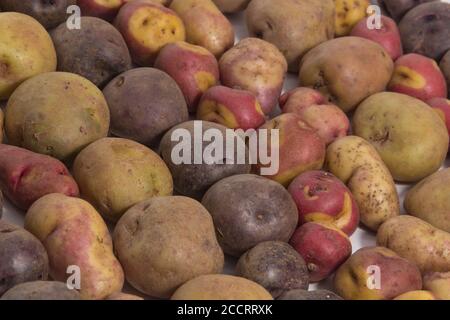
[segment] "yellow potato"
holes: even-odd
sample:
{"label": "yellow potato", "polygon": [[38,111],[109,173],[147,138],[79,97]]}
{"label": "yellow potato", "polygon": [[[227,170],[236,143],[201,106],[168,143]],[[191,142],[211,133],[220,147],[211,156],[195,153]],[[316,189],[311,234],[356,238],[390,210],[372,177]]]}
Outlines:
{"label": "yellow potato", "polygon": [[346,183],[352,192],[360,210],[361,220],[363,224],[373,230],[377,230],[382,223],[393,217],[398,216],[400,212],[399,205],[399,200],[394,181],[389,171],[374,148],[368,142],[361,138],[354,136],[348,136],[337,140],[328,147],[326,161],[326,166],[330,172]]}
{"label": "yellow potato", "polygon": [[337,36],[345,36],[349,34],[353,28],[358,22],[366,17],[367,13],[367,9],[370,4],[370,0],[334,0],[336,9],[335,32]]}
{"label": "yellow potato", "polygon": [[432,273],[425,275],[423,280],[424,282],[424,289],[431,291],[436,298],[443,300],[450,300],[450,271],[445,273]]}
{"label": "yellow potato", "polygon": [[394,300],[436,300],[436,298],[433,294],[432,292],[424,290],[419,290],[415,291],[411,291],[400,295],[395,298]]}

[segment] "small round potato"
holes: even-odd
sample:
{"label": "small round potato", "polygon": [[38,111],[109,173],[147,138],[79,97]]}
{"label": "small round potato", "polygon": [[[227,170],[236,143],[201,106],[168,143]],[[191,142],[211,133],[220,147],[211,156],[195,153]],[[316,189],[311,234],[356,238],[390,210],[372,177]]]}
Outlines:
{"label": "small round potato", "polygon": [[187,121],[189,118],[187,106],[183,94],[175,81],[166,73],[156,69],[150,68],[138,68],[126,72],[118,76],[109,83],[103,91],[108,103],[111,114],[111,132],[116,136],[133,140],[151,147],[156,147],[165,132],[177,124]]}
{"label": "small round potato", "polygon": [[298,215],[296,206],[290,195],[283,186],[266,178],[254,175],[236,175],[222,180],[213,185],[204,196],[202,203],[212,215],[219,241],[225,253],[238,257],[261,242],[268,241],[280,241],[287,242],[294,232],[298,222]]}
{"label": "small round potato", "polygon": [[66,283],[62,282],[50,281],[36,281],[32,282],[29,282],[17,285],[6,292],[1,298],[1,300],[81,300],[81,297],[78,291],[70,289],[67,287]]}
{"label": "small round potato", "polygon": [[278,297],[281,293],[294,289],[308,289],[309,281],[308,269],[304,260],[289,244],[283,242],[273,241],[268,241],[259,244],[242,255],[237,264],[236,271],[237,275],[253,281],[261,285],[272,294],[274,298]]}
{"label": "small round potato", "polygon": [[155,196],[167,196],[172,194],[173,187],[172,178],[167,167],[158,155],[146,147],[134,141],[117,138],[104,138],[90,145],[81,152],[75,160],[73,167],[74,177],[79,185],[82,197],[92,203],[106,219],[115,222],[132,206],[140,202]]}
{"label": "small round potato", "polygon": [[343,298],[332,292],[327,290],[322,290],[308,291],[300,289],[296,289],[294,290],[288,291],[279,296],[277,300],[343,300]]}
{"label": "small round potato", "polygon": [[177,288],[184,283],[200,275],[221,273],[224,265],[224,255],[217,241],[211,216],[201,204],[192,199],[184,197],[158,197],[140,203],[128,210],[118,223],[114,231],[114,244],[117,255],[125,271],[127,280],[137,289],[144,293],[157,298],[169,298]]}

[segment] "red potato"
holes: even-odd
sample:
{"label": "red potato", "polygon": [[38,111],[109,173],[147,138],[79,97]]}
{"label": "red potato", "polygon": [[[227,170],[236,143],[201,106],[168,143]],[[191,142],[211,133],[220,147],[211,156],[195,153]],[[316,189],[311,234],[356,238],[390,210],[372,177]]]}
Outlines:
{"label": "red potato", "polygon": [[346,234],[329,224],[314,222],[309,222],[299,227],[290,240],[290,244],[296,249],[306,262],[310,273],[310,281],[315,282],[322,281],[332,274],[352,253],[352,246],[350,241]]}
{"label": "red potato", "polygon": [[214,55],[204,48],[184,42],[176,42],[165,46],[160,52],[155,62],[155,68],[159,69],[167,73],[177,82],[185,97],[190,112],[196,112],[198,104],[203,94],[210,88],[218,84],[220,79],[218,62]]}
{"label": "red potato", "polygon": [[445,121],[450,137],[450,100],[448,100],[444,98],[434,98],[426,102],[439,114],[439,116]]}
{"label": "red potato", "polygon": [[58,160],[51,157],[39,154],[20,148],[3,144],[0,144],[0,186],[5,195],[19,208],[25,210],[29,208],[35,201],[45,195],[53,193],[59,193],[75,197],[79,196],[79,190],[76,183],[63,163]]}
{"label": "red potato", "polygon": [[400,32],[396,23],[393,19],[385,16],[381,16],[381,29],[368,29],[368,23],[370,18],[365,18],[358,23],[351,31],[350,36],[355,36],[365,38],[376,42],[382,46],[391,57],[394,61],[398,58],[403,55],[403,49],[401,41]]}
{"label": "red potato", "polygon": [[354,233],[359,223],[359,210],[356,202],[350,190],[338,179],[330,173],[323,171],[309,171],[297,177],[290,185],[288,189],[297,206],[299,215],[299,223],[304,224],[308,222],[322,222],[331,224],[345,233],[349,236]]}
{"label": "red potato", "polygon": [[77,5],[81,8],[82,15],[87,16],[91,16],[101,18],[108,21],[112,21],[116,16],[119,10],[127,1],[125,0],[77,0]]}
{"label": "red potato", "polygon": [[439,67],[435,61],[422,55],[412,53],[405,55],[397,59],[395,66],[394,73],[388,87],[389,91],[405,94],[419,99],[425,102],[433,98],[443,98],[447,97],[447,86],[446,81]]}
{"label": "red potato", "polygon": [[259,103],[254,94],[248,91],[239,90],[221,86],[217,86],[208,90],[203,96],[199,104],[197,118],[201,120],[218,123],[232,129],[241,129],[245,130],[258,128],[265,123],[265,116]]}

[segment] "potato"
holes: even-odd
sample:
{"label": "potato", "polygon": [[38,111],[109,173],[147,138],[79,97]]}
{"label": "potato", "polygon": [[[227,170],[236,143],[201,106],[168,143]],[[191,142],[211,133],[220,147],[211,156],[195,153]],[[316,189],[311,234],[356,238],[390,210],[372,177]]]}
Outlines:
{"label": "potato", "polygon": [[53,281],[34,281],[20,284],[7,291],[1,298],[1,300],[81,300],[80,294],[75,290],[68,289],[66,283]]}
{"label": "potato", "polygon": [[288,241],[296,228],[298,221],[298,216],[295,204],[287,191],[279,184],[268,179],[254,175],[236,175],[222,180],[213,185],[204,196],[202,202],[213,218],[219,242],[226,253],[238,257],[261,242],[268,241]]}
{"label": "potato", "polygon": [[[354,110],[359,103],[369,96],[378,92],[384,91],[391,78],[394,65],[392,60],[383,47],[373,41],[358,37],[344,37],[328,41],[314,48],[305,55],[302,60],[300,70],[300,82],[302,86],[311,87],[321,92],[331,103],[336,105],[346,112]],[[378,67],[373,68],[374,64]]]}
{"label": "potato", "polygon": [[111,118],[111,132],[116,136],[133,140],[153,148],[157,148],[159,142],[166,131],[176,125],[186,121],[189,119],[188,111],[183,94],[174,80],[164,72],[151,68],[138,68],[126,72],[118,76],[109,83],[105,88],[103,92],[110,108]]}
{"label": "potato", "polygon": [[446,79],[448,91],[448,96],[450,99],[450,49],[444,56],[441,61],[439,66]]}
{"label": "potato", "polygon": [[19,13],[5,12],[0,14],[0,30],[2,30],[0,37],[0,100],[4,100],[8,99],[13,91],[25,80],[38,74],[48,72],[55,71],[57,65],[55,48],[49,35],[42,25],[29,16]]}
{"label": "potato", "polygon": [[382,223],[392,217],[399,215],[399,199],[395,185],[392,176],[375,149],[370,143],[361,138],[354,136],[349,136],[337,140],[327,148],[326,166],[330,172],[336,176],[346,184],[352,192],[360,211],[361,222],[372,230],[377,230]]}
{"label": "potato", "polygon": [[3,144],[0,144],[0,185],[3,191],[10,201],[22,210],[26,210],[37,200],[46,194],[59,193],[77,197],[79,194],[78,186],[63,163],[51,157],[34,153],[24,149]]}
{"label": "potato", "polygon": [[74,176],[79,185],[82,197],[86,199],[95,206],[100,213],[109,221],[116,222],[129,208],[138,203],[155,196],[167,196],[172,194],[173,184],[171,175],[166,165],[156,153],[134,141],[117,138],[104,138],[92,144],[83,150],[75,160],[73,167]]}
{"label": "potato", "polygon": [[408,301],[415,300],[437,300],[435,296],[430,291],[422,290],[415,290],[417,291],[412,291],[402,294],[395,298],[393,299],[396,300],[410,300]]}
{"label": "potato", "polygon": [[434,296],[438,299],[445,300],[450,300],[450,271],[445,273],[430,273],[424,276],[423,280],[424,282],[424,289],[431,291]]}
{"label": "potato", "polygon": [[446,169],[429,176],[407,192],[404,204],[405,208],[408,213],[429,223],[435,227],[444,231],[450,232],[450,200],[448,196],[450,189],[450,169]]}
{"label": "potato", "polygon": [[234,13],[245,10],[251,0],[213,0],[213,1],[220,10],[224,13]]}
{"label": "potato", "polygon": [[450,48],[450,2],[433,1],[419,5],[410,10],[404,17],[399,24],[399,28],[405,53],[416,53],[427,56],[438,61],[442,58],[442,57]]}
{"label": "potato", "polygon": [[68,266],[78,266],[81,277],[80,294],[83,299],[103,299],[112,294],[121,291],[124,280],[123,269],[113,253],[112,242],[108,229],[101,217],[91,205],[84,200],[73,198],[60,194],[49,194],[36,201],[28,211],[25,220],[25,228],[37,237],[44,245],[48,253],[50,264],[50,276],[55,280],[65,282],[72,274],[68,272]]}
{"label": "potato", "polygon": [[276,106],[278,98],[281,93],[287,69],[287,63],[281,52],[273,45],[268,42],[255,38],[245,38],[239,42],[236,46],[226,52],[219,61],[221,80],[223,85],[253,92],[256,96],[265,114],[269,114]]}
{"label": "potato", "polygon": [[77,4],[77,0],[54,0],[50,1],[34,0],[23,1],[11,0],[0,0],[0,9],[3,11],[19,12],[30,16],[37,20],[47,29],[52,29],[56,27],[61,23],[65,22],[68,16],[67,11],[67,7]]}
{"label": "potato", "polygon": [[409,291],[420,290],[422,287],[422,280],[420,272],[416,265],[407,260],[402,258],[392,251],[382,247],[367,247],[357,251],[340,267],[336,273],[334,281],[335,292],[347,300],[389,300]]}
{"label": "potato", "polygon": [[369,0],[334,0],[336,8],[335,33],[338,36],[344,36],[349,35],[353,28],[358,22],[366,17],[367,13],[367,9],[371,3]]}
{"label": "potato", "polygon": [[48,257],[44,247],[38,239],[24,229],[12,225],[0,219],[0,255],[1,259],[0,268],[0,296],[11,288],[21,283],[39,280],[47,280],[49,268]]}
{"label": "potato", "polygon": [[261,286],[254,282],[244,278],[227,275],[203,275],[187,282],[178,289],[171,298],[171,300],[272,300],[272,296]]}
{"label": "potato", "polygon": [[280,0],[276,1],[270,0],[252,0],[249,5],[246,12],[247,25],[250,36],[263,39],[275,45],[285,56],[291,72],[297,72],[299,67],[300,60],[306,52],[320,44],[334,37],[335,6],[332,0],[323,0],[319,1],[313,0]]}
{"label": "potato", "polygon": [[296,289],[308,289],[309,283],[309,278],[308,269],[304,260],[289,244],[283,242],[273,241],[267,241],[259,244],[242,255],[237,264],[236,271],[237,275],[253,281],[259,284],[269,291],[275,299],[285,291]]}
{"label": "potato", "polygon": [[386,11],[391,15],[394,20],[398,21],[411,9],[420,4],[428,2],[435,1],[436,0],[378,0],[379,3],[382,7]]}
{"label": "potato", "polygon": [[428,272],[448,272],[450,269],[450,234],[434,227],[428,223],[412,216],[403,215],[390,219],[383,224],[378,231],[377,236],[377,243],[382,246],[385,246],[394,251],[399,255],[411,261],[417,265],[424,274]]}
{"label": "potato", "polygon": [[217,57],[219,57],[227,50],[233,46],[235,38],[235,34],[233,26],[230,22],[219,10],[212,0],[172,0],[170,7],[173,10],[182,18],[186,28],[186,38],[187,42],[204,47]]}
{"label": "potato", "polygon": [[117,255],[124,269],[128,282],[137,289],[144,293],[157,298],[169,298],[179,286],[199,275],[221,273],[224,265],[224,255],[217,241],[211,216],[201,204],[190,198],[176,196],[178,197],[158,197],[142,202],[128,210],[118,223],[114,231],[114,244]]}
{"label": "potato", "polygon": [[[203,121],[189,121],[176,126],[163,136],[160,146],[160,150],[162,157],[168,166],[172,174],[174,181],[174,188],[179,194],[191,197],[197,199],[201,199],[204,194],[213,184],[222,179],[233,175],[250,173],[251,166],[246,160],[244,164],[239,164],[238,160],[240,151],[237,147],[238,143],[230,150],[232,154],[226,150],[226,145],[234,140],[242,142],[242,139],[232,133],[230,140],[227,136],[226,127],[214,123]],[[225,162],[221,159],[209,164],[203,160],[198,164],[195,163],[194,154],[204,155],[207,149],[211,150],[211,146],[217,148],[222,148],[224,154],[228,160],[234,160],[233,163]],[[197,143],[198,139],[202,140],[203,135],[211,129],[218,130],[221,134],[220,142],[208,142],[204,140],[200,150],[197,149]],[[173,158],[173,153],[180,153],[180,145],[182,153],[188,155],[188,161],[183,160],[181,164],[177,164],[178,160]],[[182,136],[181,140],[178,134],[190,136],[190,141],[186,141]]]}
{"label": "potato", "polygon": [[140,300],[144,300],[143,298],[135,295],[123,293],[115,293],[105,299],[108,300],[121,300],[125,301]]}
{"label": "potato", "polygon": [[0,220],[2,217],[3,213],[3,209],[4,203],[3,194],[1,190],[0,191]]}
{"label": "potato", "polygon": [[110,24],[100,19],[91,17],[81,17],[80,22],[83,28],[69,30],[64,22],[51,32],[51,34],[57,53],[58,69],[60,71],[75,73],[84,77],[100,87],[104,86],[115,76],[132,68],[131,58],[126,44],[121,34]]}
{"label": "potato", "polygon": [[309,291],[298,289],[294,289],[296,290],[291,290],[284,293],[280,296],[279,296],[277,300],[343,300],[342,297],[341,297],[330,291],[326,290],[321,290]]}
{"label": "potato", "polygon": [[77,4],[80,8],[83,16],[88,16],[97,17],[111,22],[115,17],[120,9],[124,4],[130,0],[86,0],[77,0]]}
{"label": "potato", "polygon": [[0,143],[2,143],[3,139],[4,131],[3,133],[4,129],[4,113],[2,109],[0,107]]}
{"label": "potato", "polygon": [[438,170],[444,162],[448,151],[449,137],[445,124],[435,111],[426,104],[415,98],[396,93],[379,93],[368,98],[358,107],[353,118],[353,131],[356,135],[368,140],[379,153],[395,180],[403,182],[412,182],[421,180]]}
{"label": "potato", "polygon": [[53,72],[39,75],[32,78],[23,83],[14,93],[8,101],[5,116],[5,128],[9,143],[39,153],[52,156],[60,160],[70,162],[84,147],[108,134],[110,117],[107,104],[102,92],[89,81],[82,77],[71,73]]}

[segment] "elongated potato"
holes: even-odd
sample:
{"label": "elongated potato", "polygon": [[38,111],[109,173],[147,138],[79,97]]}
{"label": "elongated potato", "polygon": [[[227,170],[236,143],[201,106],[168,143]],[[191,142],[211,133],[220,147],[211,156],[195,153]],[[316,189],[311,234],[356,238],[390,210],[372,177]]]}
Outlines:
{"label": "elongated potato", "polygon": [[388,220],[379,228],[377,236],[377,243],[394,251],[401,256],[413,262],[419,267],[423,274],[430,272],[446,272],[450,271],[450,234],[434,227],[428,223],[412,216],[402,215]]}
{"label": "elongated potato", "polygon": [[112,240],[107,227],[101,217],[91,205],[84,200],[73,198],[60,194],[50,194],[36,201],[28,211],[25,220],[25,228],[37,237],[44,245],[48,253],[50,265],[50,275],[54,280],[66,282],[69,276],[77,274],[68,272],[70,267],[79,268],[80,284],[80,294],[83,299],[103,299],[122,289],[124,278],[123,270],[113,253]]}
{"label": "elongated potato", "polygon": [[349,136],[337,140],[328,147],[326,161],[326,165],[330,172],[346,183],[352,192],[359,207],[362,223],[373,230],[377,230],[382,223],[395,216],[399,215],[399,200],[394,181],[389,171],[374,148],[364,139],[354,136]]}

